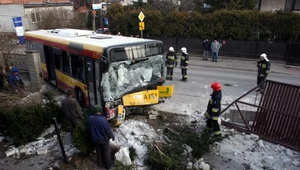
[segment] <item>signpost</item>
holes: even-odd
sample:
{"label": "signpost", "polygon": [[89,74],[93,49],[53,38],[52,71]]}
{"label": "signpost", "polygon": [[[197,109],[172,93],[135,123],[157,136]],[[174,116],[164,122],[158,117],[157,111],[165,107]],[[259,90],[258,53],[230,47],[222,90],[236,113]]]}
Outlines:
{"label": "signpost", "polygon": [[142,11],[141,11],[138,16],[139,20],[140,20],[139,25],[139,29],[141,32],[141,38],[143,38],[143,30],[145,29],[145,25],[143,21],[145,17],[145,16]]}

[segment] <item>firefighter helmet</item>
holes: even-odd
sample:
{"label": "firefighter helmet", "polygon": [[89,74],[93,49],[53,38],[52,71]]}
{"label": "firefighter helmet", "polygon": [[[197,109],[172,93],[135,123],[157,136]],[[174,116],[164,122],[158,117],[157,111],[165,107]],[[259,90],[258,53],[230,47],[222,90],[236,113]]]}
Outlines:
{"label": "firefighter helmet", "polygon": [[263,53],[260,55],[261,59],[265,59],[263,60],[270,61],[267,59],[267,55],[264,53]]}
{"label": "firefighter helmet", "polygon": [[182,47],[181,50],[183,53],[187,53],[187,51],[186,47]]}
{"label": "firefighter helmet", "polygon": [[169,49],[170,52],[174,52],[174,48],[171,46]]}
{"label": "firefighter helmet", "polygon": [[213,91],[217,91],[221,90],[221,86],[220,83],[216,82],[215,82],[211,84],[211,89],[212,87]]}

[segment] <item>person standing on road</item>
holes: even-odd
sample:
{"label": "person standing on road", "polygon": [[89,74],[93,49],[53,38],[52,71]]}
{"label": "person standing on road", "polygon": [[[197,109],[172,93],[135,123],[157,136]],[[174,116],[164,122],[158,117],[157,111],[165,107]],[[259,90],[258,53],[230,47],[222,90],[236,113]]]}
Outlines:
{"label": "person standing on road", "polygon": [[265,81],[270,71],[270,62],[267,58],[267,55],[264,53],[263,52],[260,56],[261,60],[257,62],[258,73],[257,78],[257,85],[261,85],[258,87],[260,88],[256,90],[259,91],[262,93],[264,88],[263,82]]}
{"label": "person standing on road", "polygon": [[211,43],[212,57],[212,62],[216,62],[217,64],[218,59],[218,55],[220,47],[221,47],[220,43],[216,40],[213,40],[215,41]]}
{"label": "person standing on road", "polygon": [[204,56],[203,60],[208,60],[209,52],[211,49],[211,44],[209,40],[207,39],[205,39],[203,43],[203,56]]}
{"label": "person standing on road", "polygon": [[76,126],[79,126],[79,128],[83,129],[83,123],[82,125],[83,116],[81,108],[78,101],[74,98],[73,97],[73,91],[72,89],[68,89],[67,92],[67,97],[63,99],[62,98],[61,104],[64,115],[64,116],[66,119],[70,124],[70,132],[72,137],[73,137]]}
{"label": "person standing on road", "polygon": [[221,102],[222,96],[221,87],[220,83],[216,82],[215,82],[211,84],[211,89],[212,87],[213,92],[207,106],[207,111],[206,109],[205,115],[207,119],[206,129],[205,131],[214,133],[214,136],[220,136],[221,134],[220,126],[218,122],[219,117],[221,109]]}
{"label": "person standing on road", "polygon": [[182,78],[181,81],[186,82],[187,80],[187,72],[189,61],[189,55],[188,55],[186,47],[182,47],[181,49],[182,53],[181,61],[180,65],[182,74]]}
{"label": "person standing on road", "polygon": [[174,67],[177,67],[177,57],[175,51],[173,47],[170,47],[168,52],[166,56],[166,60],[167,74],[166,79],[168,80],[172,80],[173,78],[173,71]]}
{"label": "person standing on road", "polygon": [[101,106],[100,106],[95,105],[94,108],[95,113],[90,115],[87,123],[89,136],[91,141],[95,146],[96,147],[97,161],[98,166],[101,167],[103,162],[103,165],[105,169],[109,169],[112,167],[111,158],[111,151],[109,141],[110,139],[115,140],[115,137],[111,130],[110,124],[108,122],[106,118],[102,115],[101,110]]}

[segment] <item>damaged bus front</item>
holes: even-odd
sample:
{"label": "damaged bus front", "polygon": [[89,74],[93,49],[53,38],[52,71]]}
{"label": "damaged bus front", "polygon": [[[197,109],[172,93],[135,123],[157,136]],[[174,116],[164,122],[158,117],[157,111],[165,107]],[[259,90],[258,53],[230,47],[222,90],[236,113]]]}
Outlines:
{"label": "damaged bus front", "polygon": [[173,94],[174,86],[163,86],[164,81],[163,77],[164,69],[164,64],[163,47],[161,42],[157,42],[151,44],[135,45],[123,47],[116,47],[108,48],[106,52],[107,58],[101,61],[107,66],[102,76],[101,89],[103,95],[103,99],[105,103],[105,110],[108,120],[113,120],[115,125],[119,125],[123,120],[124,122],[125,115],[130,113],[142,106],[145,106],[157,104],[163,101],[165,97],[171,97]]}

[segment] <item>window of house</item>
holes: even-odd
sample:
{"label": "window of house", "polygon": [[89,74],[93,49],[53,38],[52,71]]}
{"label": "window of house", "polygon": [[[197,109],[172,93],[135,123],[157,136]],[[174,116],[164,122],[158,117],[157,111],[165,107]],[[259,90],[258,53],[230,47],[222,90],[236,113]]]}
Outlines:
{"label": "window of house", "polygon": [[298,0],[295,2],[295,5],[294,10],[300,10],[300,1]]}
{"label": "window of house", "polygon": [[85,82],[84,79],[85,81],[84,77],[85,75],[84,68],[84,64],[83,57],[75,54],[70,54],[71,60],[72,73],[72,77],[73,77],[83,82]]}
{"label": "window of house", "polygon": [[35,12],[31,13],[31,16],[32,22],[40,22],[41,20],[40,13],[33,13]]}

